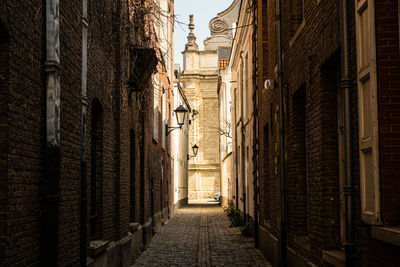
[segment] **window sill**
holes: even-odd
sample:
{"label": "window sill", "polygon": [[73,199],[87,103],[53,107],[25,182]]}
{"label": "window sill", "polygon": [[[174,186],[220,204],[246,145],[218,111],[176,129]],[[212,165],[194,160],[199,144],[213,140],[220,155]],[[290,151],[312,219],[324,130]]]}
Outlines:
{"label": "window sill", "polygon": [[388,243],[398,246],[400,246],[400,227],[376,227],[372,226],[371,231],[372,238]]}
{"label": "window sill", "polygon": [[108,246],[108,245],[110,242],[111,241],[100,240],[96,240],[94,241],[90,241],[90,244],[88,249],[89,255],[90,257],[94,257],[104,252]]}
{"label": "window sill", "polygon": [[308,235],[304,236],[300,236],[296,235],[294,237],[294,242],[297,246],[301,247],[307,251],[311,251],[310,241],[310,237]]}
{"label": "window sill", "polygon": [[130,223],[129,227],[129,231],[132,233],[133,233],[139,230],[140,224],[138,223]]}
{"label": "window sill", "polygon": [[342,251],[331,250],[329,251],[323,250],[323,261],[337,267],[344,267],[345,265],[345,253]]}

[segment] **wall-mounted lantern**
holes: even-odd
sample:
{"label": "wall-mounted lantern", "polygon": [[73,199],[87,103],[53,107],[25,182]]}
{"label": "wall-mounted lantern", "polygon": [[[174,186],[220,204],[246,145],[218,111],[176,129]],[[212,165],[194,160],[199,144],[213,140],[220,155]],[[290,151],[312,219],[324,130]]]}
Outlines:
{"label": "wall-mounted lantern", "polygon": [[192,148],[193,152],[193,155],[187,155],[187,160],[191,160],[190,159],[197,156],[199,147],[195,144]]}
{"label": "wall-mounted lantern", "polygon": [[186,108],[181,105],[179,107],[174,110],[175,114],[176,114],[177,122],[179,126],[177,127],[168,127],[170,126],[166,125],[166,135],[168,136],[170,133],[171,132],[176,129],[181,129],[185,122],[187,113],[188,111]]}

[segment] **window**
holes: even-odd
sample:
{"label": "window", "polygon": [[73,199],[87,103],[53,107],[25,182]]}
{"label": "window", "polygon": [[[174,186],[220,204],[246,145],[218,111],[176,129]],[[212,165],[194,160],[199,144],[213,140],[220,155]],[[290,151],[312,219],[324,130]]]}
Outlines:
{"label": "window", "polygon": [[359,117],[359,142],[361,195],[362,217],[364,222],[371,224],[380,224],[380,201],[379,168],[378,133],[377,94],[376,54],[375,31],[375,9],[373,0],[355,0],[356,12],[356,29],[357,63],[357,74]]}
{"label": "window", "polygon": [[136,220],[136,168],[136,146],[135,133],[131,128],[130,135],[130,222],[135,222]]}
{"label": "window", "polygon": [[103,114],[101,105],[98,100],[94,100],[92,104],[91,117],[91,167],[90,190],[90,235],[92,240],[101,239],[102,237],[102,213],[103,171]]}
{"label": "window", "polygon": [[325,243],[325,248],[330,247],[340,247],[340,240],[344,241],[345,227],[345,220],[344,181],[345,174],[344,169],[345,156],[344,149],[344,124],[342,94],[340,83],[341,79],[341,65],[340,48],[332,56],[325,61],[321,68],[321,81],[322,89],[326,94],[321,106],[322,112],[327,115],[322,121],[322,132],[324,139],[324,153],[322,156],[325,162],[329,162],[329,167],[324,170],[324,180],[329,183],[330,190],[325,191],[324,196],[327,200],[326,205],[326,211],[331,219],[330,222],[325,224],[326,233],[336,237],[335,239],[328,239]]}
{"label": "window", "polygon": [[291,115],[293,128],[293,141],[295,145],[293,148],[293,152],[294,158],[292,159],[292,163],[296,171],[289,176],[293,177],[291,182],[296,190],[290,193],[295,196],[296,201],[291,203],[292,209],[295,213],[291,216],[294,220],[296,234],[300,236],[308,235],[308,209],[307,205],[308,201],[308,185],[307,162],[307,133],[306,110],[306,91],[304,85],[293,94],[293,111]]}
{"label": "window", "polygon": [[153,77],[153,138],[154,140],[159,141],[159,122],[160,118],[159,103],[159,97],[160,83],[158,74],[155,74]]}
{"label": "window", "polygon": [[225,137],[226,147],[226,153],[228,154],[232,152],[232,130],[231,123],[232,125],[231,106],[231,97],[230,86],[225,86],[224,89],[224,120],[225,130],[227,134]]}
{"label": "window", "polygon": [[140,148],[140,160],[139,158],[140,166],[140,170],[139,168],[140,176],[140,201],[139,199],[140,205],[140,223],[143,224],[145,223],[145,116],[141,116],[141,128],[140,145],[139,150]]}
{"label": "window", "polygon": [[[264,211],[264,220],[268,221],[271,219],[270,204],[271,206],[270,195],[270,175],[269,148],[269,125],[265,124],[263,132],[263,178],[264,176],[263,183],[263,190],[264,194],[263,195],[264,201],[261,203],[265,206],[262,210],[263,213]],[[264,225],[268,224],[266,222],[262,221],[261,221]]]}
{"label": "window", "polygon": [[162,138],[161,136],[162,144],[162,148],[166,149],[166,131],[165,124],[167,123],[166,118],[166,97],[164,85],[162,85],[162,89],[161,106],[161,112],[162,130]]}

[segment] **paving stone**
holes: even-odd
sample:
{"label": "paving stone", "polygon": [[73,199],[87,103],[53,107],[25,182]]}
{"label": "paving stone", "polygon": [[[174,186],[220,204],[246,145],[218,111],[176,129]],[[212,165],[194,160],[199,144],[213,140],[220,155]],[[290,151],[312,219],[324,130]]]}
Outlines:
{"label": "paving stone", "polygon": [[238,228],[229,228],[230,223],[220,206],[205,204],[192,204],[179,210],[154,238],[149,246],[137,260],[133,266],[193,266],[200,267],[223,266],[271,266],[265,259],[260,251],[256,249],[252,238],[242,237]]}

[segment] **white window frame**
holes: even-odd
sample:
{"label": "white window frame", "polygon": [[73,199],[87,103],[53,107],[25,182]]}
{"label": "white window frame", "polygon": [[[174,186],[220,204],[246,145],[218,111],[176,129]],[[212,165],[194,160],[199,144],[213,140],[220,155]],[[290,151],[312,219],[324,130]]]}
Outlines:
{"label": "white window frame", "polygon": [[153,80],[153,139],[158,142],[159,140],[160,133],[159,132],[159,122],[160,118],[159,113],[159,97],[160,83],[158,73],[154,75]]}
{"label": "white window frame", "polygon": [[161,101],[161,112],[162,130],[162,139],[161,137],[162,143],[162,148],[165,149],[166,149],[166,127],[165,129],[166,121],[166,92],[164,86],[163,84],[161,94],[162,94]]}
{"label": "white window frame", "polygon": [[[368,224],[377,225],[381,225],[380,188],[379,165],[379,146],[378,125],[377,84],[376,44],[375,7],[374,0],[355,0],[356,34],[357,60],[357,76],[358,98],[359,134],[360,179],[361,200],[362,214],[362,220]],[[369,78],[369,96],[370,112],[364,112],[364,106],[363,85]],[[362,38],[362,28],[367,27],[364,33],[368,34],[369,46],[365,47],[367,51],[363,51],[364,44]],[[368,16],[366,25],[362,24],[361,16],[365,11]],[[370,127],[366,128],[364,124],[366,116],[370,116]],[[366,155],[371,152],[372,167],[367,161]],[[365,54],[369,55],[369,58],[363,58]],[[372,196],[373,202],[368,201]],[[364,133],[369,131],[369,135]],[[371,207],[367,206],[368,202]]]}

